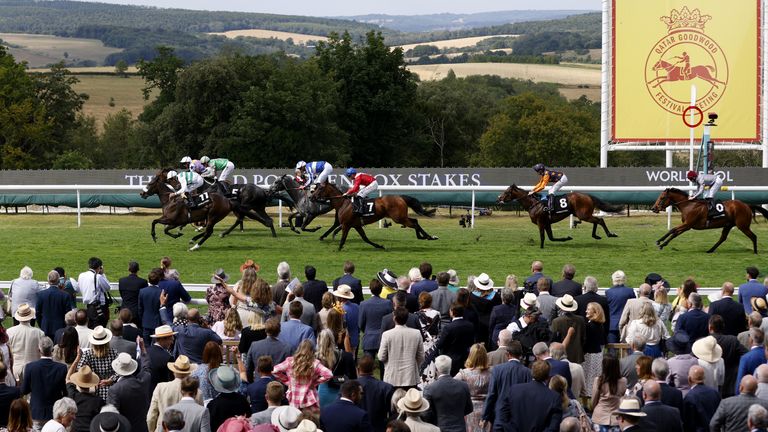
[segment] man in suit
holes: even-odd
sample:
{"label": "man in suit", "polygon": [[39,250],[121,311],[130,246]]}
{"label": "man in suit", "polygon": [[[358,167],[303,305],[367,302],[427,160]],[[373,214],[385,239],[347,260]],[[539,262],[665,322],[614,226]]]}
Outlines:
{"label": "man in suit", "polygon": [[174,343],[174,337],[177,333],[173,331],[170,326],[164,325],[155,329],[155,333],[151,337],[154,342],[147,349],[147,356],[149,360],[151,377],[150,394],[158,383],[170,381],[174,378],[166,365],[174,360],[174,356],[170,353]]}
{"label": "man in suit", "polygon": [[5,364],[0,362],[0,426],[4,427],[7,426],[9,412],[11,403],[16,399],[21,398],[21,392],[19,388],[15,386],[9,386],[4,382],[7,376],[8,370]]}
{"label": "man in suit", "polygon": [[[266,387],[264,395],[267,405],[265,409],[253,413],[250,419],[251,425],[267,424],[271,423],[272,414],[277,408],[281,406],[282,401],[285,397],[285,389],[281,383],[276,381],[271,381]],[[252,405],[253,408],[253,401],[251,401]]]}
{"label": "man in suit", "polygon": [[575,267],[571,264],[565,264],[562,271],[562,279],[559,281],[554,283],[550,291],[551,295],[558,297],[562,297],[566,294],[570,294],[573,298],[580,296],[582,293],[582,285],[579,283],[573,280],[575,273]]}
{"label": "man in suit", "polygon": [[368,299],[363,301],[360,305],[358,324],[363,333],[362,344],[363,352],[374,357],[378,350],[381,338],[381,324],[383,317],[390,313],[392,309],[390,302],[380,297],[383,287],[380,281],[375,279],[370,282],[369,286],[372,296]]}
{"label": "man in suit", "polygon": [[644,283],[639,286],[638,291],[639,297],[628,299],[623,309],[619,323],[620,341],[626,341],[626,331],[628,326],[631,321],[640,318],[643,305],[646,303],[652,303],[653,288],[648,284]]}
{"label": "man in suit", "polygon": [[[142,339],[139,346],[140,350],[141,370],[138,370],[138,363],[129,354],[121,353],[112,363],[112,368],[119,378],[109,389],[107,397],[107,403],[113,406],[133,424],[133,431],[138,432],[148,432],[146,420],[146,414],[149,408],[149,399],[143,395],[150,395],[153,391],[152,387],[151,362],[146,348]],[[161,364],[165,367],[166,363]]]}
{"label": "man in suit", "polygon": [[333,289],[336,290],[341,285],[349,285],[355,297],[351,301],[356,304],[360,305],[364,299],[361,280],[353,276],[356,267],[352,261],[347,260],[344,264],[343,269],[344,275],[333,280]]}
{"label": "man in suit", "polygon": [[506,329],[502,329],[499,333],[497,344],[498,344],[498,348],[494,351],[488,353],[488,360],[491,367],[502,364],[508,361],[508,347],[513,340],[511,332]]}
{"label": "man in suit", "polygon": [[127,340],[122,337],[123,333],[123,323],[120,319],[115,319],[110,322],[110,329],[112,333],[112,338],[110,341],[110,347],[115,350],[118,354],[124,352],[135,358],[137,345],[134,341]]}
{"label": "man in suit", "polygon": [[358,381],[363,389],[362,398],[359,405],[368,413],[371,426],[373,432],[385,432],[390,413],[390,405],[381,401],[390,401],[394,392],[393,386],[385,382],[378,380],[373,377],[375,358],[369,354],[365,354],[357,362]]}
{"label": "man in suit", "polygon": [[709,432],[709,425],[713,414],[716,410],[721,400],[719,392],[711,387],[704,385],[705,375],[704,369],[697,365],[690,368],[688,378],[691,388],[685,396],[683,403],[683,423],[685,432]]}
{"label": "man in suit", "polygon": [[572,376],[570,372],[570,368],[567,362],[555,359],[551,356],[550,349],[545,342],[538,342],[533,347],[532,351],[537,360],[546,361],[550,366],[550,376],[559,375],[567,379],[569,396],[573,398],[572,392],[571,390],[573,385],[572,380]]}
{"label": "man in suit", "polygon": [[46,336],[53,340],[55,336],[56,331],[66,326],[64,318],[65,314],[71,309],[71,299],[70,295],[63,291],[63,285],[60,281],[60,276],[54,269],[48,273],[48,279],[49,287],[37,293],[36,312],[39,317],[39,326]]}
{"label": "man in suit", "polygon": [[573,329],[573,335],[566,349],[567,355],[569,360],[575,363],[584,363],[584,357],[583,346],[586,341],[586,319],[575,314],[578,305],[570,294],[566,295],[556,300],[556,305],[561,311],[558,317],[552,320],[550,327],[553,336],[552,341],[563,342],[571,329]]}
{"label": "man in suit", "polygon": [[165,291],[168,297],[167,300],[167,304],[168,308],[173,309],[173,306],[178,302],[188,303],[191,301],[191,297],[178,278],[178,274],[175,270],[171,270],[169,275],[164,274],[164,277],[159,281],[158,285],[161,290]]}
{"label": "man in suit", "polygon": [[751,405],[748,411],[747,428],[749,431],[758,432],[766,432],[768,425],[768,412],[765,408],[758,405]]}
{"label": "man in suit", "polygon": [[252,343],[246,355],[246,372],[248,381],[253,381],[254,377],[254,371],[259,361],[259,357],[264,356],[268,356],[272,358],[273,365],[278,364],[294,353],[289,346],[277,338],[281,332],[281,322],[275,317],[268,319],[265,325],[266,338]]}
{"label": "man in suit", "polygon": [[66,364],[56,362],[52,360],[53,343],[50,338],[43,336],[37,345],[40,355],[40,359],[29,363],[25,365],[21,389],[22,395],[31,394],[30,400],[32,419],[38,427],[53,418],[53,406],[56,401],[67,395],[65,380],[67,372]]}
{"label": "man in suit", "polygon": [[422,292],[427,292],[431,293],[437,289],[438,283],[432,279],[433,267],[429,262],[422,262],[419,266],[418,270],[420,276],[420,280],[412,280],[410,292],[418,298],[419,294]]}
{"label": "man in suit", "polygon": [[395,387],[410,388],[419,384],[420,380],[418,367],[424,360],[424,353],[422,337],[419,330],[406,327],[408,316],[408,310],[399,306],[394,312],[395,327],[383,333],[378,353],[378,357],[385,366],[384,381]]}
{"label": "man in suit", "polygon": [[568,364],[570,373],[572,378],[572,385],[569,389],[576,399],[583,397],[589,397],[587,390],[586,378],[583,366],[579,363],[568,360],[565,350],[565,346],[561,343],[557,342],[552,342],[549,347],[552,358],[556,360],[560,360]]}
{"label": "man in suit", "polygon": [[301,322],[300,318],[303,310],[302,302],[294,301],[289,304],[289,320],[281,324],[280,335],[279,339],[287,346],[291,353],[295,352],[301,342],[306,339],[310,340],[313,346],[315,346],[316,340],[313,328]]}
{"label": "man in suit", "polygon": [[606,297],[609,311],[609,315],[605,318],[610,321],[609,331],[607,339],[607,343],[616,343],[620,342],[620,332],[619,325],[624,308],[628,300],[636,297],[632,288],[626,286],[626,276],[623,271],[618,270],[612,274],[612,287],[606,291]]}
{"label": "man in suit", "polygon": [[[759,328],[752,328],[750,331],[750,338],[749,338],[751,347],[748,352],[741,356],[738,367],[736,382],[740,383],[743,376],[753,374],[756,368],[762,364],[766,363],[765,349],[763,345],[764,339],[764,333]],[[738,387],[734,390],[738,391]]]}
{"label": "man in suit", "polygon": [[[212,330],[201,326],[202,318],[198,309],[194,308],[188,310],[187,319],[189,324],[176,326],[175,329],[178,334],[176,340],[175,351],[177,355],[185,355],[194,363],[198,364],[202,363],[202,355],[205,346],[210,340],[220,345],[222,341],[220,336]],[[161,307],[160,310],[161,318],[164,324],[172,326],[173,322],[165,305],[168,295],[162,294],[160,300]]]}
{"label": "man in suit", "polygon": [[768,293],[768,288],[762,283],[757,280],[760,271],[754,266],[746,267],[746,276],[747,282],[739,286],[739,292],[738,297],[739,303],[741,303],[746,314],[752,313],[751,298],[756,297],[765,298]]}
{"label": "man in suit", "polygon": [[709,335],[709,314],[703,311],[703,300],[699,293],[694,292],[689,295],[688,301],[692,305],[690,309],[679,317],[676,323],[675,332],[683,331],[688,335],[692,343],[699,339]]}
{"label": "man in suit", "polygon": [[418,297],[412,293],[408,291],[410,288],[410,279],[405,276],[401,276],[396,279],[396,283],[397,289],[396,291],[386,296],[387,300],[394,302],[394,297],[400,292],[405,294],[403,302],[404,307],[406,307],[410,313],[414,314],[420,309],[418,301]]}
{"label": "man in suit", "polygon": [[258,376],[252,378],[252,382],[248,384],[244,393],[248,397],[252,413],[258,413],[268,408],[268,403],[266,395],[268,385],[276,379],[272,376],[273,368],[273,362],[270,356],[263,355],[257,359],[257,370]]}
{"label": "man in suit", "polygon": [[118,317],[123,324],[122,330],[123,338],[130,341],[136,341],[137,337],[142,336],[143,338],[143,333],[134,322],[137,321],[137,317],[127,308],[121,308],[118,314]]}
{"label": "man in suit", "polygon": [[[173,373],[175,379],[172,381],[158,384],[152,394],[149,410],[146,413],[146,421],[149,432],[163,432],[162,425],[158,420],[161,414],[165,412],[167,408],[179,402],[182,396],[181,391],[181,383],[183,379],[187,377],[197,368],[197,364],[192,364],[186,356],[181,355],[172,363],[167,364],[168,369]],[[202,406],[202,399],[199,391],[194,399]]]}
{"label": "man in suit", "polygon": [[160,307],[160,296],[162,291],[157,285],[163,277],[163,269],[156,268],[151,270],[148,276],[148,280],[149,286],[143,289],[139,292],[138,315],[141,322],[141,326],[143,330],[143,339],[149,340],[157,327],[161,326],[162,322],[159,311]]}
{"label": "man in suit", "polygon": [[473,409],[469,388],[466,382],[455,379],[451,373],[452,365],[452,359],[444,354],[435,358],[435,364],[438,374],[438,378],[426,387],[423,394],[424,398],[430,403],[430,409],[427,414],[427,421],[437,425],[443,432],[466,432],[464,417],[472,413]]}
{"label": "man in suit", "polygon": [[[677,409],[681,416],[682,415],[683,409],[683,396],[682,391],[670,385],[666,382],[669,374],[669,366],[666,359],[662,358],[657,358],[653,360],[651,367],[654,381],[659,385],[660,397],[657,399],[663,404]],[[642,402],[644,399],[644,389],[641,389],[637,395],[638,399]]]}
{"label": "man in suit", "polygon": [[358,406],[362,398],[363,390],[359,382],[355,380],[349,380],[342,385],[340,391],[340,399],[322,408],[320,414],[320,424],[325,431],[366,432],[371,431],[371,426],[367,412]]}
{"label": "man in suit", "polygon": [[138,310],[140,290],[148,286],[148,281],[138,276],[139,268],[139,263],[135,261],[130,261],[128,267],[129,275],[119,279],[118,286],[122,300],[121,307],[126,308],[130,310],[135,320],[134,324],[141,324],[139,319],[140,315]]}
{"label": "man in suit", "polygon": [[176,404],[169,407],[168,409],[174,409],[180,411],[184,418],[184,428],[179,432],[211,432],[210,420],[210,416],[207,408],[197,403],[194,397],[198,392],[199,382],[196,378],[190,377],[186,377],[181,382],[181,400]]}
{"label": "man in suit", "polygon": [[309,265],[305,267],[306,282],[303,283],[304,291],[304,298],[311,303],[312,303],[316,311],[320,311],[322,308],[322,297],[324,293],[328,291],[328,287],[325,281],[315,279],[316,275],[316,270],[313,266]]}
{"label": "man in suit", "polygon": [[746,375],[741,380],[739,388],[739,395],[730,397],[722,400],[710,421],[710,428],[711,432],[732,431],[742,431],[747,423],[747,415],[750,406],[756,404],[768,409],[768,401],[760,399],[755,396],[755,392],[757,388],[757,381],[752,375]]}
{"label": "man in suit", "polygon": [[634,337],[631,346],[631,353],[620,360],[620,365],[622,376],[627,378],[627,384],[628,388],[632,388],[637,381],[638,377],[637,378],[636,364],[637,358],[644,355],[643,351],[645,347],[646,341],[644,337],[640,335]]}
{"label": "man in suit", "polygon": [[718,315],[722,317],[724,322],[724,327],[721,333],[728,335],[736,336],[741,332],[747,330],[747,320],[744,308],[742,305],[733,300],[734,286],[732,282],[725,282],[722,287],[721,292],[722,298],[711,303],[709,307],[708,312],[711,316]]}
{"label": "man in suit", "polygon": [[498,414],[498,407],[497,402],[503,399],[504,395],[508,394],[510,389],[515,385],[530,382],[532,378],[530,370],[523,365],[520,360],[523,353],[522,347],[519,341],[510,341],[506,348],[507,352],[507,361],[492,368],[489,382],[488,393],[485,402],[482,417],[484,424],[494,425],[494,421]]}
{"label": "man in suit", "polygon": [[382,317],[381,324],[381,333],[383,333],[394,328],[394,311],[399,307],[404,307],[409,313],[406,325],[407,327],[419,330],[420,329],[420,325],[418,317],[415,313],[410,312],[410,309],[406,307],[407,299],[407,294],[403,291],[399,290],[391,296],[392,307],[392,312]]}
{"label": "man in suit", "polygon": [[[302,314],[300,318],[301,322],[310,327],[315,328],[318,326],[318,317],[314,305],[306,300],[304,297],[304,286],[298,283],[297,286],[293,289],[294,299],[293,301],[299,301],[302,305]],[[288,313],[291,305],[286,301],[283,305],[281,317],[281,322],[287,322],[290,318]]]}
{"label": "man in suit", "polygon": [[464,319],[464,306],[457,304],[453,304],[450,310],[451,322],[443,327],[436,343],[435,346],[441,353],[450,357],[453,363],[450,372],[451,376],[455,375],[463,365],[468,356],[470,348],[474,342],[474,338],[475,332],[473,324],[469,321]]}
{"label": "man in suit", "polygon": [[661,389],[659,383],[653,380],[647,380],[643,387],[643,392],[644,404],[642,411],[648,416],[643,420],[653,425],[653,429],[658,431],[673,432],[683,432],[681,414],[678,409],[664,404],[660,401],[661,395]]}
{"label": "man in suit", "polygon": [[450,322],[450,307],[455,301],[457,296],[455,292],[451,291],[448,287],[450,277],[447,272],[441,272],[437,274],[437,282],[438,286],[437,289],[431,292],[432,298],[432,308],[440,312],[443,324]]}
{"label": "man in suit", "polygon": [[607,299],[605,296],[598,294],[598,284],[597,279],[591,276],[587,276],[585,279],[583,288],[585,293],[574,298],[578,306],[576,313],[578,315],[586,318],[586,310],[587,306],[591,301],[599,304],[603,310],[603,314],[606,319],[604,324],[604,331],[607,338],[610,325],[609,312],[610,311]]}
{"label": "man in suit", "polygon": [[40,359],[40,351],[38,348],[42,341],[46,337],[42,330],[32,326],[31,321],[35,320],[36,311],[25,303],[18,305],[13,317],[18,323],[7,330],[8,341],[7,346],[13,358],[13,363],[12,371],[17,380],[23,379],[23,375],[26,365]]}
{"label": "man in suit", "polygon": [[[714,314],[710,316],[709,325],[709,332],[716,340],[723,352],[724,367],[725,371],[723,384],[720,389],[722,398],[730,397],[735,394],[735,384],[738,380],[737,376],[740,360],[743,355],[747,353],[747,349],[739,342],[736,336],[723,333],[725,326],[724,319],[719,315]],[[743,310],[741,306],[732,302],[737,308],[739,312],[743,315]]]}
{"label": "man in suit", "polygon": [[537,283],[539,279],[544,278],[548,280],[550,289],[554,283],[551,278],[543,274],[543,263],[537,260],[532,262],[531,267],[531,276],[527,277],[524,282],[523,286],[526,292],[532,292],[538,295]]}
{"label": "man in suit", "polygon": [[533,431],[554,432],[558,431],[562,415],[562,401],[559,395],[547,387],[546,382],[550,374],[550,364],[545,361],[536,360],[532,366],[532,375],[533,381],[526,383],[511,386],[499,403],[498,414],[493,427],[493,431]]}

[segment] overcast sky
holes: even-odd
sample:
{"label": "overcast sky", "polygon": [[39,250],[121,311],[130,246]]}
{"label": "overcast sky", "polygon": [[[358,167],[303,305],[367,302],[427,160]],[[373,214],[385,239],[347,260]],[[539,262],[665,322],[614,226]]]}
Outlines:
{"label": "overcast sky", "polygon": [[276,1],[238,0],[95,0],[102,2],[120,4],[145,5],[160,7],[209,10],[221,10],[315,16],[343,16],[380,13],[395,15],[409,15],[443,13],[468,13],[493,11],[543,9],[550,10],[564,9],[573,10],[601,10],[601,0],[477,0],[470,1],[462,0],[394,0],[381,1],[339,0],[290,0]]}

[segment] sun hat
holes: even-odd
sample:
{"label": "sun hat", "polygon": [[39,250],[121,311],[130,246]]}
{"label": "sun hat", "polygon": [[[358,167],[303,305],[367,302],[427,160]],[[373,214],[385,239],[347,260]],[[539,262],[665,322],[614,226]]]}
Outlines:
{"label": "sun hat", "polygon": [[168,362],[167,366],[172,372],[180,374],[189,374],[193,372],[197,368],[197,364],[191,364],[188,357],[185,355],[181,355],[173,362]]}
{"label": "sun hat", "polygon": [[520,300],[520,306],[524,309],[528,309],[536,306],[536,302],[537,298],[536,294],[529,292],[530,293],[526,293],[524,297]]}
{"label": "sun hat", "polygon": [[260,271],[260,266],[250,259],[247,259],[240,267],[240,272],[243,273],[245,269],[249,268],[253,268],[256,272]]}
{"label": "sun hat", "polygon": [[354,298],[354,294],[353,294],[350,286],[345,284],[343,284],[336,287],[338,288],[331,293],[335,296],[346,299],[352,299]]}
{"label": "sun hat", "polygon": [[692,350],[693,354],[698,358],[707,362],[712,363],[716,362],[722,358],[723,349],[718,344],[716,339],[712,336],[708,336],[698,340],[693,343]]}
{"label": "sun hat", "polygon": [[84,388],[90,388],[95,387],[99,384],[100,380],[99,376],[94,373],[91,368],[87,365],[83,365],[77,372],[73,373],[70,377],[70,381],[79,387]]}
{"label": "sun hat", "polygon": [[750,297],[750,304],[753,310],[760,313],[761,315],[765,315],[766,311],[768,311],[768,304],[765,299],[766,298],[760,297]]}
{"label": "sun hat", "polygon": [[486,273],[482,273],[473,280],[474,285],[479,289],[485,291],[493,289],[494,285],[493,281]]}
{"label": "sun hat", "polygon": [[380,272],[377,273],[377,277],[379,281],[386,286],[397,289],[397,276],[390,270],[385,268]]}
{"label": "sun hat", "polygon": [[211,278],[211,283],[216,284],[220,283],[221,281],[217,279],[217,277],[226,282],[229,280],[229,276],[225,273],[223,268],[220,268],[216,270],[214,274],[215,276]]}
{"label": "sun hat", "polygon": [[449,281],[448,283],[452,285],[457,285],[459,282],[458,274],[457,274],[456,270],[452,269],[448,269],[447,272],[449,276]]}
{"label": "sun hat", "polygon": [[89,432],[118,432],[130,430],[131,426],[127,418],[115,412],[102,411],[102,412],[96,415],[90,425]]}
{"label": "sun hat", "polygon": [[301,411],[294,407],[290,406],[279,406],[271,413],[271,423],[279,428],[281,432],[286,432],[298,426],[301,413]]}
{"label": "sun hat", "polygon": [[296,428],[290,430],[289,432],[322,432],[313,421],[307,419],[303,419]]}
{"label": "sun hat", "polygon": [[572,312],[578,309],[578,304],[570,294],[565,294],[562,298],[558,298],[555,303],[562,310],[568,312]]}
{"label": "sun hat", "polygon": [[221,366],[210,371],[209,370],[208,377],[213,388],[220,393],[231,393],[235,392],[239,389],[241,381],[239,374],[230,366]]}
{"label": "sun hat", "polygon": [[24,303],[19,305],[16,312],[15,311],[14,318],[18,321],[23,322],[30,321],[35,319],[36,313],[34,308],[31,308],[28,304]]}
{"label": "sun hat", "polygon": [[178,334],[168,325],[163,325],[161,326],[156,328],[154,334],[150,335],[151,338],[162,338],[172,336]]}
{"label": "sun hat", "polygon": [[133,374],[138,368],[138,363],[128,354],[122,351],[111,363],[111,365],[116,374],[123,376],[129,376]]}
{"label": "sun hat", "polygon": [[397,406],[400,411],[415,413],[423,412],[429,410],[430,405],[428,401],[422,397],[422,393],[418,390],[413,388],[408,390],[406,394],[397,402]]}
{"label": "sun hat", "polygon": [[89,342],[93,345],[101,345],[108,344],[112,338],[112,332],[102,326],[96,326],[93,330],[89,337]]}
{"label": "sun hat", "polygon": [[639,400],[633,397],[622,399],[619,408],[611,413],[613,415],[624,415],[638,417],[645,417],[647,414],[641,411]]}
{"label": "sun hat", "polygon": [[684,354],[688,354],[690,351],[690,339],[686,332],[681,331],[673,333],[672,337],[666,340],[666,344],[667,350],[672,352],[677,355]]}

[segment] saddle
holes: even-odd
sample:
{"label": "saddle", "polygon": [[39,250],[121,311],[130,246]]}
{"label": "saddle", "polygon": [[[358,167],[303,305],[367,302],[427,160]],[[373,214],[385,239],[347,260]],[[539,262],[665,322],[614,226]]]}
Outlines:
{"label": "saddle", "polygon": [[708,209],[707,216],[707,220],[716,220],[722,218],[726,216],[724,206],[721,200],[711,199],[705,199],[699,200],[706,204]]}
{"label": "saddle", "polygon": [[550,214],[556,214],[567,213],[571,210],[568,204],[567,196],[564,194],[560,195],[551,195],[545,196],[541,202],[544,207],[549,209]]}
{"label": "saddle", "polygon": [[371,216],[375,214],[375,199],[366,198],[358,197],[351,197],[351,201],[353,210],[353,213],[362,216]]}

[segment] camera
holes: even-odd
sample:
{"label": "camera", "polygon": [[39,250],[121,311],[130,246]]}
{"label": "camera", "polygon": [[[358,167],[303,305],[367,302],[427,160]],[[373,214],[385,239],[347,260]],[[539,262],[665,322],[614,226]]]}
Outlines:
{"label": "camera", "polygon": [[716,126],[715,122],[718,118],[718,114],[714,112],[710,112],[709,114],[708,112],[708,116],[709,122],[708,120],[707,126]]}

